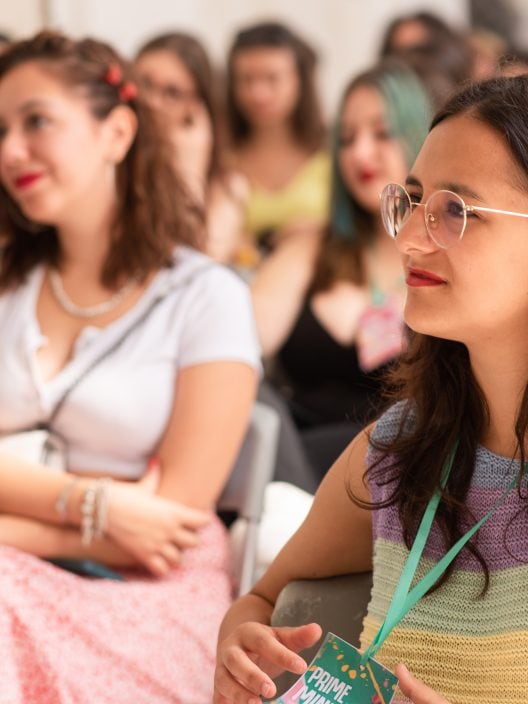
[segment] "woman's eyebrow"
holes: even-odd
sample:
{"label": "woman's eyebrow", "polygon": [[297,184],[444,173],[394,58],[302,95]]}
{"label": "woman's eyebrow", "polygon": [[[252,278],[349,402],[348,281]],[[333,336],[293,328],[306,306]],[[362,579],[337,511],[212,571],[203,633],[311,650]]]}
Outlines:
{"label": "woman's eyebrow", "polygon": [[418,178],[417,178],[411,174],[406,178],[406,182],[405,182],[407,186],[415,186],[421,188],[422,188],[422,185]]}
{"label": "woman's eyebrow", "polygon": [[[453,182],[440,182],[435,185],[436,190],[449,190],[459,195],[474,199],[479,201],[484,202],[484,199],[472,189],[464,184]],[[422,184],[418,178],[410,174],[406,180],[406,186],[414,186],[423,189]]]}
{"label": "woman's eyebrow", "polygon": [[463,184],[458,183],[454,182],[443,182],[438,185],[439,189],[447,190],[452,191],[457,194],[463,196],[474,199],[479,201],[484,202],[484,199],[469,187]]}

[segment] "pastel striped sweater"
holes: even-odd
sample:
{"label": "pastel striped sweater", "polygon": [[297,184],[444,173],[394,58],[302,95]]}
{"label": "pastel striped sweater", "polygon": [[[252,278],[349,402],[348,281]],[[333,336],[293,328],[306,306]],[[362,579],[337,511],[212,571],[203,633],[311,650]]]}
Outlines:
{"label": "pastel striped sweater", "polygon": [[[477,533],[477,545],[490,570],[490,585],[485,597],[479,596],[485,580],[478,561],[465,549],[456,558],[454,574],[440,589],[420,601],[390,634],[376,657],[391,670],[399,662],[404,662],[414,674],[447,698],[451,704],[526,704],[528,700],[528,517],[527,504],[514,489],[504,503]],[[373,512],[374,561],[373,572],[373,588],[361,640],[362,648],[368,646],[383,621],[408,552],[403,540],[397,509],[391,507]],[[494,505],[519,469],[519,463],[496,455],[481,447],[477,451],[475,470],[467,500],[468,506],[478,520]],[[434,524],[415,579],[420,578],[445,553],[438,529]],[[372,437],[384,440],[394,436],[399,425],[402,406],[396,403],[377,423]],[[373,500],[378,501],[389,496],[390,486],[379,486],[371,478],[370,485]],[[409,701],[398,691],[393,701],[398,704]],[[371,447],[370,462],[376,457]]]}

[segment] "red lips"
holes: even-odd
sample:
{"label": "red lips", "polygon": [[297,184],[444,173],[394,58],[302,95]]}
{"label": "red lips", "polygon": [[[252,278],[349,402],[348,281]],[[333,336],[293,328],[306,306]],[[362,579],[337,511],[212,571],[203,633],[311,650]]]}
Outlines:
{"label": "red lips", "polygon": [[26,188],[34,183],[41,178],[42,174],[40,173],[35,172],[29,173],[22,174],[15,179],[14,184],[17,189],[22,189]]}
{"label": "red lips", "polygon": [[372,181],[373,180],[377,177],[377,172],[368,170],[364,170],[359,172],[359,177],[361,182],[367,183]]}
{"label": "red lips", "polygon": [[424,270],[412,268],[409,268],[406,278],[406,284],[413,287],[436,286],[446,284],[446,281],[431,272]]}

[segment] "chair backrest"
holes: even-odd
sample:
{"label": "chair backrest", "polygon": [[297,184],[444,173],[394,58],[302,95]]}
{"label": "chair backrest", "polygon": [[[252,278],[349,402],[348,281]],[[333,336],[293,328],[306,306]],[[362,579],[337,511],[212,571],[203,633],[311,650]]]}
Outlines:
{"label": "chair backrest", "polygon": [[[372,585],[372,572],[367,572],[310,580],[299,580],[289,583],[279,594],[271,620],[273,626],[291,626],[314,622],[319,623],[323,629],[323,636],[330,631],[343,638],[353,645],[358,646],[364,618],[366,614]],[[279,694],[287,690],[299,676],[284,672],[276,681]],[[309,664],[317,652],[320,642],[311,648],[301,652],[301,655]]]}
{"label": "chair backrest", "polygon": [[267,484],[272,480],[275,469],[280,423],[278,413],[269,406],[256,401],[253,409],[249,427],[237,460],[222,494],[217,504],[217,509],[223,511],[235,511],[238,516],[237,527],[240,532],[240,523],[243,523],[242,543],[233,570],[238,594],[246,593],[254,582],[255,576],[256,555],[258,542],[258,529],[263,511],[264,493]]}

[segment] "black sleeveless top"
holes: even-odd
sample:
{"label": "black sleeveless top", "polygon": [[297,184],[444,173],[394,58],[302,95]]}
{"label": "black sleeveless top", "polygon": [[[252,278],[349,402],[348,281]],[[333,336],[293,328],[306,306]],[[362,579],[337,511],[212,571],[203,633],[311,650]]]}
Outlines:
{"label": "black sleeveless top", "polygon": [[335,340],[316,318],[307,299],[297,321],[288,338],[277,354],[279,373],[284,377],[280,388],[288,399],[296,422],[301,428],[342,421],[365,423],[375,417],[380,407],[380,391],[383,374],[387,369],[388,363],[367,374],[359,367],[356,345],[343,346]]}

